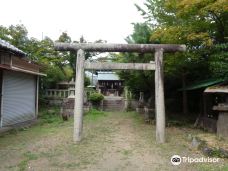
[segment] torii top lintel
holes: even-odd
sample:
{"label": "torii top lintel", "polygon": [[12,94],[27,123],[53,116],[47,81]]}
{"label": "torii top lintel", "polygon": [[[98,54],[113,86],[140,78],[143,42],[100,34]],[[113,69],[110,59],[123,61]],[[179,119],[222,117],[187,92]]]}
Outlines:
{"label": "torii top lintel", "polygon": [[55,49],[61,51],[76,51],[80,49],[85,50],[83,51],[96,52],[129,52],[148,53],[153,52],[160,49],[163,49],[164,52],[174,52],[179,51],[181,52],[186,51],[186,47],[185,45],[169,44],[112,44],[94,43],[55,43]]}

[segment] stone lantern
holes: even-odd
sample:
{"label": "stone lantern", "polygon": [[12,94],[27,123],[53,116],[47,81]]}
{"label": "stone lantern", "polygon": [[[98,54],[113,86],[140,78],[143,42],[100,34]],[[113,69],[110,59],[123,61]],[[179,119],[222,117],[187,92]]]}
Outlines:
{"label": "stone lantern", "polygon": [[215,110],[219,112],[217,124],[217,135],[220,137],[224,137],[222,138],[228,139],[228,104],[224,103],[220,103],[216,106],[213,106],[213,110]]}
{"label": "stone lantern", "polygon": [[69,83],[69,87],[68,90],[69,94],[68,98],[75,98],[75,83],[73,77],[72,79]]}

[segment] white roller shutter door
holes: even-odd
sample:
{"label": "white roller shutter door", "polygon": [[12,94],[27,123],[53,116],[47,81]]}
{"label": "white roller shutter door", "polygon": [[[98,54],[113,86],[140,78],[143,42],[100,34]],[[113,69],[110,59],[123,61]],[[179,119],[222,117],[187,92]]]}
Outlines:
{"label": "white roller shutter door", "polygon": [[33,75],[17,72],[8,71],[4,71],[3,74],[3,90],[2,95],[3,93],[2,100],[2,126],[12,125],[18,123],[33,119],[36,117],[35,112],[36,86],[36,77]]}

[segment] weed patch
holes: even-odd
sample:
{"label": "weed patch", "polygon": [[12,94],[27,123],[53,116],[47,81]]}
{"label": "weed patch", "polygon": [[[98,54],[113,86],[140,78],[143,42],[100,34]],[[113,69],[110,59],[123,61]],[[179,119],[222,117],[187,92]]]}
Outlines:
{"label": "weed patch", "polygon": [[27,167],[29,161],[33,160],[37,160],[38,159],[38,155],[30,152],[30,151],[27,152],[22,155],[26,158],[25,159],[21,161],[18,165],[19,169],[19,171],[25,171]]}
{"label": "weed patch", "polygon": [[41,125],[47,123],[51,124],[54,123],[56,124],[63,123],[63,121],[60,116],[59,113],[60,113],[58,108],[56,106],[55,108],[49,109],[42,109],[39,115],[40,121],[40,123]]}
{"label": "weed patch", "polygon": [[86,114],[85,119],[92,120],[97,120],[97,119],[102,117],[107,116],[107,113],[103,112],[105,111],[101,111],[96,109],[93,109],[89,110]]}

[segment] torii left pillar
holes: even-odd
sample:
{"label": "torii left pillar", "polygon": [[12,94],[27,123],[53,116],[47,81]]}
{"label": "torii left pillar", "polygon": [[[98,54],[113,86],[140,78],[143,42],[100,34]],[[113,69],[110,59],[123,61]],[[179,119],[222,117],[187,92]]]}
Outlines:
{"label": "torii left pillar", "polygon": [[155,51],[155,63],[156,67],[155,72],[155,100],[156,126],[156,141],[159,143],[164,143],[165,141],[165,107],[164,90],[163,65],[163,55],[164,49],[160,48]]}
{"label": "torii left pillar", "polygon": [[83,101],[84,95],[84,70],[85,54],[83,50],[81,49],[80,48],[77,52],[76,70],[75,87],[75,96],[74,115],[74,135],[73,137],[75,142],[77,142],[81,141],[82,136],[83,120],[83,113],[84,113],[83,109],[83,105],[84,99]]}

